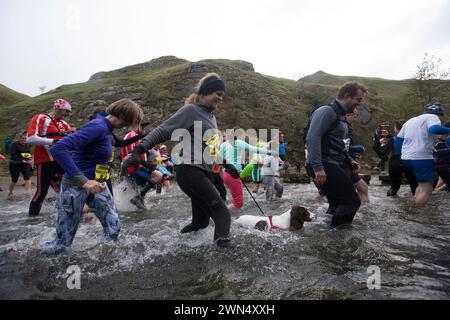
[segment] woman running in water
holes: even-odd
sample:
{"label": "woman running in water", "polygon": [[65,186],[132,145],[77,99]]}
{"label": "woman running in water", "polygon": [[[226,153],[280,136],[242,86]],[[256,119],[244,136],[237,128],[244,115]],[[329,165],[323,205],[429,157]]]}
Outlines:
{"label": "woman running in water", "polygon": [[[232,165],[239,173],[242,172],[242,165],[246,151],[252,153],[267,154],[271,154],[267,149],[255,147],[237,138],[236,133],[239,128],[234,128],[227,136],[227,141],[220,146],[220,154],[226,163]],[[223,172],[223,180],[230,192],[232,197],[232,203],[228,204],[228,208],[236,212],[243,206],[243,183],[239,175],[237,176],[233,176],[228,172]]]}
{"label": "woman running in water", "polygon": [[177,163],[176,178],[181,189],[191,198],[192,210],[192,221],[182,229],[181,233],[193,232],[208,226],[211,217],[215,223],[214,241],[218,247],[228,247],[230,240],[229,235],[231,219],[229,211],[213,183],[213,167],[217,159],[220,142],[220,133],[218,129],[216,119],[213,113],[223,100],[225,93],[225,85],[222,79],[215,73],[208,73],[199,82],[194,91],[179,110],[167,120],[148,134],[142,141],[122,162],[122,171],[139,162],[140,155],[153,147],[170,139],[173,133],[183,137],[183,147],[180,159]]}
{"label": "woman running in water", "polygon": [[143,112],[139,105],[128,99],[122,99],[111,104],[107,109],[108,115],[104,117],[98,117],[88,123],[73,134],[62,139],[50,149],[52,156],[63,169],[65,173],[63,177],[59,198],[58,215],[56,223],[56,238],[44,244],[42,250],[51,253],[56,253],[64,251],[71,245],[77,230],[82,213],[83,207],[86,204],[92,209],[102,224],[105,237],[110,240],[117,240],[121,226],[114,200],[105,182],[109,179],[109,169],[108,162],[112,153],[112,130],[130,126],[137,127],[143,118]]}

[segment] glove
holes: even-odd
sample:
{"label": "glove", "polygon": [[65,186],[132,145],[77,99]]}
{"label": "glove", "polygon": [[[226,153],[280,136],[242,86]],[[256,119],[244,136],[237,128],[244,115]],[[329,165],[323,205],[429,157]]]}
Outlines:
{"label": "glove", "polygon": [[146,168],[150,171],[153,171],[157,169],[157,164],[148,162],[149,161],[142,161],[144,160],[140,161],[140,164]]}
{"label": "glove", "polygon": [[351,168],[353,172],[357,172],[358,171],[360,166],[358,162],[354,161],[352,161],[350,165],[351,165]]}
{"label": "glove", "polygon": [[223,166],[224,167],[226,172],[230,174],[232,178],[236,179],[240,179],[240,175],[236,168],[232,165],[231,164],[227,164],[225,160]]}
{"label": "glove", "polygon": [[120,175],[122,176],[126,176],[127,174],[127,169],[131,166],[137,167],[140,162],[140,155],[137,154],[132,152],[133,153],[128,154],[122,161],[121,166],[121,171]]}

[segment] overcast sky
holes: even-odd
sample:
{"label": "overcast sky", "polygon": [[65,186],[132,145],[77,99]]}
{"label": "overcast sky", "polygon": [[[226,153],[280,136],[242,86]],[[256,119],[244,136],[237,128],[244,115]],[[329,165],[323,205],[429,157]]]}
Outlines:
{"label": "overcast sky", "polygon": [[403,79],[411,77],[426,52],[441,58],[446,66],[450,66],[450,0],[229,0],[225,1],[205,0],[168,0],[162,1],[126,0],[0,0],[0,83],[20,92],[33,96],[40,93],[39,87],[45,85],[46,91],[65,84],[87,81],[92,74],[147,61],[165,55],[173,55],[191,61],[213,58],[237,59],[252,62],[257,72],[269,75],[293,79],[321,70],[338,75],[353,75]]}

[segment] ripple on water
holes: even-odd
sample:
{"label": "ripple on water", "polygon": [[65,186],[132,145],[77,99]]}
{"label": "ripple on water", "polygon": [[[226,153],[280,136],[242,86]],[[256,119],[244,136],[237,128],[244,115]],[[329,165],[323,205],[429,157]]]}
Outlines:
{"label": "ripple on water", "polygon": [[[15,295],[22,297],[49,298],[74,296],[65,288],[66,270],[69,265],[79,265],[88,289],[83,290],[83,298],[131,298],[168,299],[172,298],[227,299],[369,299],[401,298],[405,299],[448,299],[450,267],[448,243],[450,237],[447,226],[450,221],[448,193],[433,195],[431,204],[419,209],[412,204],[408,189],[402,186],[397,199],[384,196],[388,188],[376,183],[370,187],[370,203],[361,207],[352,225],[330,230],[328,226],[331,217],[325,214],[327,202],[314,200],[316,191],[313,185],[285,185],[285,197],[275,202],[267,202],[263,194],[257,195],[256,200],[266,214],[282,213],[295,204],[303,205],[316,214],[316,219],[297,232],[265,232],[231,225],[232,248],[225,250],[216,248],[213,243],[213,225],[194,233],[180,234],[180,229],[191,221],[190,201],[176,185],[167,193],[156,195],[153,190],[146,199],[148,210],[139,213],[128,201],[134,194],[119,184],[115,186],[116,201],[122,223],[122,231],[118,243],[105,242],[100,223],[90,224],[82,223],[69,253],[57,256],[40,255],[33,247],[53,238],[56,214],[55,203],[46,203],[40,216],[32,219],[26,217],[28,204],[25,200],[14,203],[0,200],[0,292],[12,286],[17,289]],[[380,267],[382,286],[380,290],[367,290],[368,268],[371,264]],[[259,215],[259,211],[249,196],[245,193],[245,204],[241,213]]]}

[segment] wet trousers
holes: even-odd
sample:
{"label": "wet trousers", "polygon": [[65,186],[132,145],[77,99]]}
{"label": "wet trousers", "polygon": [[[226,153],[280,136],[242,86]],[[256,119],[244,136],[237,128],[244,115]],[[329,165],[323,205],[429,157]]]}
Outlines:
{"label": "wet trousers", "polygon": [[87,204],[97,217],[102,224],[104,235],[107,240],[117,240],[121,227],[116,207],[112,196],[105,182],[103,191],[95,194],[89,194],[86,189],[75,187],[68,187],[62,186],[59,196],[58,203],[58,215],[56,223],[56,238],[52,241],[46,242],[43,247],[43,252],[60,252],[66,250],[72,243],[78,228],[84,204]]}
{"label": "wet trousers", "polygon": [[[347,223],[351,223],[355,215],[361,204],[360,199],[351,180],[351,169],[349,165],[345,163],[341,164],[329,163],[324,163],[324,170],[326,174],[326,182],[321,187],[321,189],[324,193],[329,203],[330,208],[333,208],[333,215],[331,223],[331,227],[335,227]],[[315,175],[311,167],[307,166],[308,175],[314,179]]]}
{"label": "wet trousers", "polygon": [[37,168],[37,188],[36,192],[31,201],[29,207],[29,216],[35,216],[39,215],[43,202],[48,192],[50,186],[58,193],[60,190],[60,183],[63,173],[62,169],[59,166],[55,161],[35,165]]}
{"label": "wet trousers", "polygon": [[263,184],[265,185],[266,191],[266,200],[270,201],[273,200],[274,196],[274,189],[276,193],[276,197],[281,198],[281,197],[283,193],[283,187],[280,183],[275,176],[264,176],[263,179]]}
{"label": "wet trousers", "polygon": [[402,180],[402,175],[404,174],[410,186],[411,192],[414,196],[418,184],[414,174],[411,169],[405,166],[401,159],[397,158],[391,157],[389,164],[389,171],[390,183],[391,187],[389,192],[391,197],[396,194],[400,188]]}
{"label": "wet trousers", "polygon": [[224,183],[226,186],[230,191],[233,205],[237,208],[241,209],[244,203],[243,186],[242,180],[239,178],[233,178],[227,171],[223,172],[223,179]]}
{"label": "wet trousers", "polygon": [[184,193],[185,193],[191,198],[192,210],[192,224],[194,228],[199,229],[204,228],[209,225],[210,218],[212,218],[215,224],[214,237],[214,241],[221,239],[225,239],[229,238],[230,227],[231,223],[231,215],[224,201],[213,183],[213,176],[212,172],[207,172],[195,166],[183,165],[179,165],[176,172],[176,176],[178,184]]}

